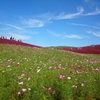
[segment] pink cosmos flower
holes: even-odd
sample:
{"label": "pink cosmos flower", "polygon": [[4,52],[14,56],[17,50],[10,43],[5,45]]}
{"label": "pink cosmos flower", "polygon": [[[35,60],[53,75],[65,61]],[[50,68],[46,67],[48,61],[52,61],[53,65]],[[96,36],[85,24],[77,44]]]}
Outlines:
{"label": "pink cosmos flower", "polygon": [[68,68],[71,68],[71,66],[68,66]]}
{"label": "pink cosmos flower", "polygon": [[22,77],[26,75],[24,74],[21,75]]}
{"label": "pink cosmos flower", "polygon": [[55,94],[57,92],[54,90],[53,89],[52,94]]}
{"label": "pink cosmos flower", "polygon": [[53,67],[56,69],[56,66]]}
{"label": "pink cosmos flower", "polygon": [[28,80],[29,81],[32,79],[29,77]]}
{"label": "pink cosmos flower", "polygon": [[18,82],[19,85],[23,85],[23,82]]}
{"label": "pink cosmos flower", "polygon": [[58,69],[61,69],[61,66],[59,64]]}
{"label": "pink cosmos flower", "polygon": [[22,94],[20,93],[22,92],[18,92],[18,95]]}
{"label": "pink cosmos flower", "polygon": [[16,66],[19,66],[19,63],[17,63]]}
{"label": "pink cosmos flower", "polygon": [[51,90],[53,88],[49,87],[48,90]]}
{"label": "pink cosmos flower", "polygon": [[65,76],[61,74],[60,77],[60,79],[63,79]]}
{"label": "pink cosmos flower", "polygon": [[45,88],[45,90],[49,91],[53,88],[50,87],[49,88]]}
{"label": "pink cosmos flower", "polygon": [[82,83],[81,86],[84,86],[84,83]]}
{"label": "pink cosmos flower", "polygon": [[24,88],[23,87],[22,92],[26,92],[26,89]]}
{"label": "pink cosmos flower", "polygon": [[12,61],[10,60],[9,58],[8,62]]}
{"label": "pink cosmos flower", "polygon": [[78,68],[77,73],[82,73],[82,71],[83,70],[79,69]]}

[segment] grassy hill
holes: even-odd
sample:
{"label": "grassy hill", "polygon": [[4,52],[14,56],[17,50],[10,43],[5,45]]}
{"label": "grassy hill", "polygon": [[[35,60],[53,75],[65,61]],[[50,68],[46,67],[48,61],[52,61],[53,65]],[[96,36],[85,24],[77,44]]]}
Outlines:
{"label": "grassy hill", "polygon": [[80,54],[72,52],[55,49],[47,48],[33,48],[26,46],[4,44],[0,44],[0,100],[99,100],[100,98],[100,55],[92,54],[88,55],[84,54]]}

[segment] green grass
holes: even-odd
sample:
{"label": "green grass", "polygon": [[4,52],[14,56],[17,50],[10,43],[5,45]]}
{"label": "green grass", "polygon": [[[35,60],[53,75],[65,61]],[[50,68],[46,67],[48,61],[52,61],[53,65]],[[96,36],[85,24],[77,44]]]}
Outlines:
{"label": "green grass", "polygon": [[0,100],[100,100],[100,55],[91,55],[81,54],[64,51],[58,50],[59,49],[41,48],[34,48],[11,45],[4,45],[0,44]]}

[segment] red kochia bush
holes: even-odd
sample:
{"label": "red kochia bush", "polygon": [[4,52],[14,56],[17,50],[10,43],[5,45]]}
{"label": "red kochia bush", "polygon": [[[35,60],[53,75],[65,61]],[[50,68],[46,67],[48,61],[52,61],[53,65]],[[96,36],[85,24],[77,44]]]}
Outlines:
{"label": "red kochia bush", "polygon": [[41,46],[38,46],[26,43],[14,40],[4,39],[0,38],[0,44],[11,44],[24,46],[28,46],[32,47],[41,48]]}
{"label": "red kochia bush", "polygon": [[61,50],[65,50],[79,53],[93,54],[100,54],[100,45],[95,45],[93,46],[88,46],[79,48],[75,47],[67,47],[61,48]]}

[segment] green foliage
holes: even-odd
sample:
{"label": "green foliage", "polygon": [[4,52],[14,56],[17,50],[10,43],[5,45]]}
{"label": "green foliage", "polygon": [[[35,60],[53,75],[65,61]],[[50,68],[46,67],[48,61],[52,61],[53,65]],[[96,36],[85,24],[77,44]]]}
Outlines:
{"label": "green foliage", "polygon": [[9,45],[1,45],[0,43],[0,100],[99,100],[100,98],[100,55],[90,55],[74,53],[69,52],[56,49],[44,48],[34,48],[21,46]]}

